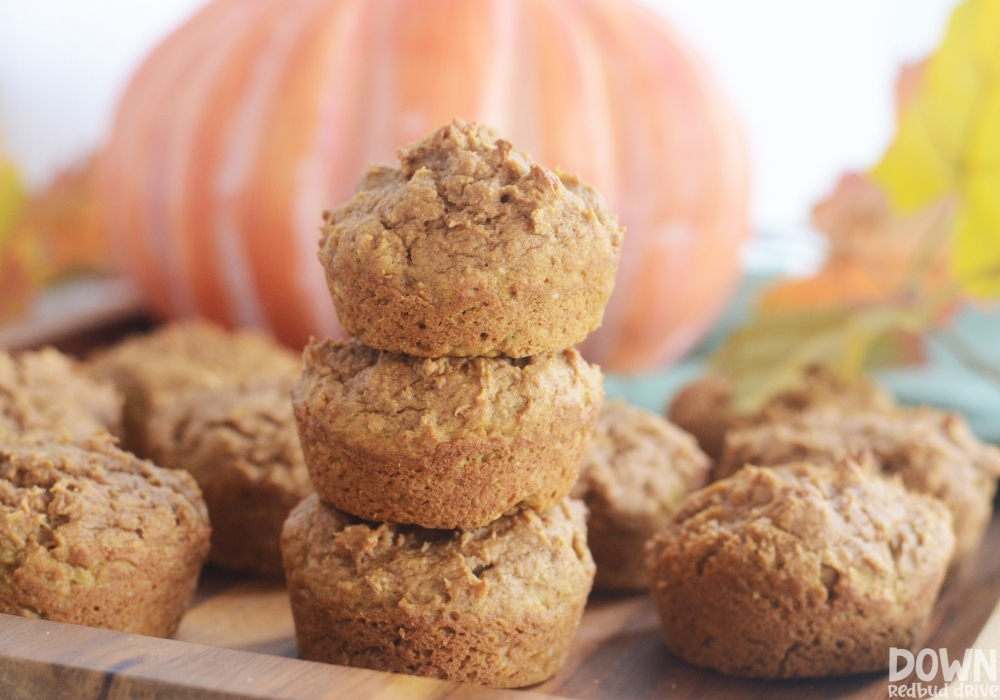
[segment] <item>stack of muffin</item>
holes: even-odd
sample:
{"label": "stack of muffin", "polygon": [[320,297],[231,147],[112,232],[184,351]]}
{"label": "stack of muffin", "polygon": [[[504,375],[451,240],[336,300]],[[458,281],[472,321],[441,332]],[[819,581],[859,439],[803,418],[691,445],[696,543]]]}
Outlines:
{"label": "stack of muffin", "polygon": [[624,234],[595,191],[575,178],[547,171],[488,129],[456,120],[399,153],[401,168],[373,167],[362,179],[355,199],[326,216],[320,253],[340,322],[358,340],[314,342],[305,349],[303,374],[292,395],[305,459],[317,494],[300,503],[286,522],[281,545],[302,658],[507,687],[529,685],[551,676],[562,663],[591,587],[595,568],[587,546],[583,504],[568,499],[603,398],[601,373],[569,348],[599,325],[613,282]]}

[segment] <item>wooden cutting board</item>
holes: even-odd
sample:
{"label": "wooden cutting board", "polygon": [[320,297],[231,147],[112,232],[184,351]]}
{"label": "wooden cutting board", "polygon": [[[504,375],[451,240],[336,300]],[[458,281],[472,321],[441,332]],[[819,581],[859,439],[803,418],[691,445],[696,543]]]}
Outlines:
{"label": "wooden cutting board", "polygon": [[[0,699],[7,700],[154,698],[244,698],[366,700],[390,698],[465,698],[515,700],[557,696],[582,699],[663,698],[697,699],[760,698],[876,699],[889,697],[888,674],[802,681],[767,682],[736,679],[691,667],[671,656],[661,640],[653,602],[646,595],[592,596],[565,667],[552,680],[524,691],[503,691],[296,660],[294,630],[287,596],[280,582],[205,570],[195,599],[174,640],[162,640],[56,623],[0,615]],[[943,594],[935,610],[926,646],[947,649],[951,658],[962,658],[965,649],[975,644],[993,650],[1000,641],[1000,613],[983,629],[1000,596],[1000,515],[994,519],[976,565],[965,580]]]}

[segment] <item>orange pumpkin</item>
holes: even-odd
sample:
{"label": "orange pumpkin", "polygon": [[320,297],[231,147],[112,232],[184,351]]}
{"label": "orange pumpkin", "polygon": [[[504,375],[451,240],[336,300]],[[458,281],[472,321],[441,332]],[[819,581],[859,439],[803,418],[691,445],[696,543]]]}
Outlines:
{"label": "orange pumpkin", "polygon": [[739,275],[738,248],[746,236],[747,168],[744,144],[732,113],[700,63],[659,16],[628,0],[215,0],[156,48],[138,71],[124,95],[103,161],[102,184],[109,227],[119,253],[156,308],[165,315],[203,314],[230,324],[268,326],[289,345],[302,345],[310,334],[336,336],[341,333],[316,255],[321,212],[347,200],[368,163],[395,163],[395,149],[457,116],[490,124],[542,163],[577,173],[601,190],[628,230],[617,285],[602,326],[583,346],[588,357],[610,369],[639,370],[676,358],[697,342],[725,302]]}

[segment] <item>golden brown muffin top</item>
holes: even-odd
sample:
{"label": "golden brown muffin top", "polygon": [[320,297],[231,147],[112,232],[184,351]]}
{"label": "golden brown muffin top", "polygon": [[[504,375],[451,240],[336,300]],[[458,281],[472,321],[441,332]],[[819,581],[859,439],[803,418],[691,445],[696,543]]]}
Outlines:
{"label": "golden brown muffin top", "polygon": [[38,581],[37,586],[92,585],[105,561],[127,561],[139,566],[148,558],[168,556],[172,550],[200,547],[207,550],[209,528],[207,512],[195,481],[185,472],[163,469],[116,448],[108,435],[77,444],[47,440],[0,440],[0,592],[6,586],[23,559],[34,551],[47,550],[60,580]]}
{"label": "golden brown muffin top", "polygon": [[140,383],[149,391],[175,393],[191,389],[213,388],[252,383],[277,378],[294,378],[300,366],[297,355],[279,346],[269,336],[251,331],[230,331],[204,321],[192,320],[171,323],[149,334],[132,337],[106,350],[98,352],[89,362],[92,373],[118,381]]}
{"label": "golden brown muffin top", "polygon": [[578,415],[581,406],[597,409],[604,397],[601,370],[587,363],[574,349],[515,360],[504,358],[420,358],[374,350],[356,341],[346,342],[324,341],[311,343],[304,351],[304,372],[293,394],[293,401],[310,403],[309,415],[323,419],[332,431],[355,438],[352,442],[368,442],[374,447],[425,454],[427,446],[460,438],[511,438],[571,406]]}
{"label": "golden brown muffin top", "polygon": [[845,412],[817,409],[779,421],[733,431],[727,437],[725,450],[716,471],[718,478],[732,473],[748,462],[763,465],[773,465],[803,459],[833,461],[870,450],[884,471],[901,474],[909,487],[942,498],[961,481],[984,487],[1000,475],[1000,449],[979,442],[960,415],[925,408],[900,408],[889,411],[867,411]]}
{"label": "golden brown muffin top", "polygon": [[885,411],[893,409],[896,405],[892,396],[883,388],[864,377],[846,382],[824,366],[812,366],[802,373],[797,386],[772,398],[756,413],[742,414],[735,412],[732,405],[732,383],[729,378],[718,375],[706,376],[683,387],[673,399],[668,410],[668,418],[678,426],[694,435],[702,448],[714,459],[718,459],[723,451],[727,431],[765,422],[781,420],[815,408],[846,412],[857,410]]}
{"label": "golden brown muffin top", "polygon": [[130,338],[93,356],[88,363],[90,373],[96,377],[112,381],[124,395],[124,446],[142,457],[151,457],[148,432],[150,418],[156,411],[186,392],[209,390],[295,380],[301,366],[296,354],[278,345],[267,335],[250,331],[231,332],[207,322],[194,320],[171,323],[149,334]]}
{"label": "golden brown muffin top", "polygon": [[228,387],[202,392],[189,392],[171,402],[150,421],[150,451],[155,462],[165,467],[187,469],[201,485],[211,480],[223,467],[241,470],[252,483],[268,481],[291,493],[303,496],[313,492],[299,441],[291,405],[290,382],[275,383],[248,387]]}
{"label": "golden brown muffin top", "polygon": [[798,386],[774,397],[762,410],[760,415],[761,419],[772,420],[785,415],[800,413],[809,409],[822,407],[846,411],[864,409],[876,411],[891,410],[896,406],[894,398],[884,388],[864,376],[851,381],[841,379],[828,368],[821,366],[812,366],[805,371]]}
{"label": "golden brown muffin top", "polygon": [[282,537],[286,569],[310,581],[309,588],[317,597],[349,609],[363,609],[374,604],[420,607],[432,612],[472,610],[508,618],[512,599],[528,609],[552,609],[567,597],[575,599],[582,587],[588,589],[595,569],[586,541],[585,508],[577,501],[566,500],[541,513],[528,509],[504,516],[483,527],[467,530],[427,530],[411,526],[367,523],[339,511],[310,496],[290,514]]}
{"label": "golden brown muffin top", "polygon": [[[548,171],[487,127],[455,120],[399,152],[400,168],[373,166],[361,179],[356,196],[345,205],[326,214],[319,256],[327,270],[344,266],[406,296],[422,297],[441,307],[460,308],[481,299],[485,290],[492,290],[496,305],[514,307],[586,287],[605,301],[610,296],[624,233],[598,193],[576,177]],[[416,353],[423,355],[496,355],[527,356],[545,348],[523,347],[524,337],[486,338],[491,345],[474,349],[459,347]],[[330,276],[333,299],[338,306],[347,301],[336,274]],[[597,268],[610,269],[610,274],[599,274]]]}
{"label": "golden brown muffin top", "polygon": [[4,351],[0,351],[0,432],[6,431],[15,434],[45,431],[68,435],[71,439],[81,440],[108,431],[121,432],[122,399],[110,383],[96,381],[86,376],[72,359],[51,348],[46,348],[35,352],[25,352],[14,357]]}
{"label": "golden brown muffin top", "polygon": [[632,526],[641,529],[660,522],[672,513],[687,494],[707,484],[711,461],[698,447],[693,437],[657,415],[619,400],[604,403],[598,419],[579,480],[571,496],[584,499],[594,516],[598,513],[624,527]]}
{"label": "golden brown muffin top", "polygon": [[689,496],[650,546],[654,564],[683,550],[685,558],[705,557],[700,566],[723,550],[747,562],[751,569],[784,569],[788,575],[804,582],[803,595],[823,600],[837,596],[884,598],[904,607],[909,599],[908,581],[942,577],[955,545],[950,511],[937,499],[907,491],[902,485],[846,459],[831,466],[799,463],[771,469],[750,466]]}

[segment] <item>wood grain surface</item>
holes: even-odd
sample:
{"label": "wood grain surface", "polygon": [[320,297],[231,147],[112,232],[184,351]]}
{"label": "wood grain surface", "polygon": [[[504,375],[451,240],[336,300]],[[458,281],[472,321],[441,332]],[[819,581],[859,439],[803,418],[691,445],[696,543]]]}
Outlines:
{"label": "wood grain surface", "polygon": [[[294,628],[282,582],[237,576],[209,569],[204,571],[198,593],[174,640],[161,640],[81,627],[0,615],[0,698],[7,700],[154,698],[285,698],[352,700],[475,698],[492,699],[562,697],[599,700],[615,698],[746,699],[761,698],[876,699],[889,697],[889,682],[886,674],[800,681],[770,682],[735,679],[689,666],[671,656],[662,642],[652,601],[645,595],[592,597],[565,668],[550,681],[525,691],[502,691],[295,660]],[[947,649],[951,658],[960,658],[973,643],[987,650],[1000,647],[1000,613],[983,629],[1000,596],[1000,518],[994,519],[976,565],[964,582],[945,592],[936,608],[926,646]]]}

